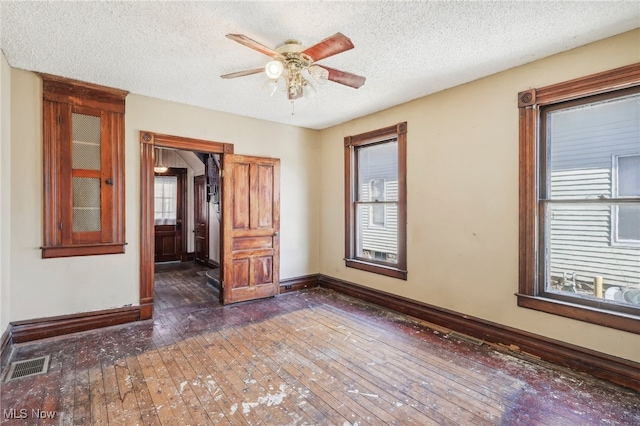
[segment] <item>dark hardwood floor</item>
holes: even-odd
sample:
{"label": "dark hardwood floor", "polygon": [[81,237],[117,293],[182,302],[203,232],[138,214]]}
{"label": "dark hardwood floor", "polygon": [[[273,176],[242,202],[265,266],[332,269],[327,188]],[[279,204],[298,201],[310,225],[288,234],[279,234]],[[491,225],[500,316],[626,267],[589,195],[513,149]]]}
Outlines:
{"label": "dark hardwood floor", "polygon": [[154,282],[155,286],[154,293],[154,310],[156,315],[170,315],[190,312],[207,307],[219,305],[219,293],[214,287],[208,284],[205,272],[212,269],[193,262],[181,262],[179,263],[172,263],[156,264],[155,269]]}
{"label": "dark hardwood floor", "polygon": [[[190,264],[158,269],[156,276],[156,312],[153,320],[17,345],[11,360],[51,354],[50,372],[1,384],[1,400],[5,424],[152,425],[227,424],[244,425],[495,425],[640,425],[640,394],[536,360],[518,359],[500,348],[464,341],[426,323],[321,288],[305,290],[269,299],[222,307],[198,265]],[[32,410],[55,413],[54,419],[36,419]],[[26,409],[26,419],[9,419],[12,413],[19,414]]]}

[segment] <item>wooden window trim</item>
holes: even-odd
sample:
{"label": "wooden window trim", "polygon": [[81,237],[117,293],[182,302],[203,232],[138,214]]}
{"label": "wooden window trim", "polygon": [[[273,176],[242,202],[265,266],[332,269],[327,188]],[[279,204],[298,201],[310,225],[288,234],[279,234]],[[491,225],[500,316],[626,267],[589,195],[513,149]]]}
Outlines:
{"label": "wooden window trim", "polygon": [[[344,137],[345,179],[345,263],[348,267],[404,280],[407,278],[406,225],[407,221],[406,160],[407,150],[406,145],[407,121],[395,125],[352,136]],[[397,137],[398,151],[398,245],[397,264],[378,262],[369,262],[355,256],[355,192],[353,186],[356,171],[355,156],[355,148],[376,143],[389,137]]]}
{"label": "wooden window trim", "polygon": [[516,293],[518,306],[625,331],[640,334],[640,317],[638,308],[625,307],[617,311],[609,309],[605,301],[587,304],[577,303],[575,298],[560,297],[552,298],[544,294],[544,283],[540,282],[539,269],[540,260],[538,232],[539,226],[538,175],[540,171],[538,144],[540,139],[540,108],[585,97],[615,92],[640,85],[640,62],[630,65],[557,84],[541,88],[524,91],[518,94],[519,122],[519,161],[520,165],[519,184],[520,189],[519,204],[519,292]]}
{"label": "wooden window trim", "polygon": [[[124,120],[125,98],[128,92],[85,83],[45,74],[41,74],[43,82],[43,233],[42,258],[50,258],[124,253],[125,239]],[[101,230],[96,232],[78,233],[72,236],[70,207],[71,199],[71,178],[70,147],[68,143],[71,139],[69,124],[73,113],[101,116],[101,135],[111,135],[105,140],[101,149],[101,168],[98,173],[102,182],[101,191],[101,208],[110,213],[102,215]],[[104,184],[107,179],[111,182],[108,186]],[[62,222],[63,230],[59,227]]]}

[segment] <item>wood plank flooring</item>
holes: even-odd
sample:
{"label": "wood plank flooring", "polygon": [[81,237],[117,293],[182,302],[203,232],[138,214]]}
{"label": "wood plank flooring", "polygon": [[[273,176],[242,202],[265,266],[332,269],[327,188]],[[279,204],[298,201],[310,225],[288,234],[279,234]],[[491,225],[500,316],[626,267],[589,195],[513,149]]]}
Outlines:
{"label": "wood plank flooring", "polygon": [[[46,374],[18,379],[1,385],[3,424],[71,425],[341,425],[640,425],[640,394],[545,363],[520,359],[493,347],[461,341],[418,320],[322,289],[305,290],[265,300],[223,307],[201,273],[203,268],[190,264],[159,270],[156,276],[157,304],[154,320],[18,345],[11,360],[20,360],[50,353],[50,370]],[[56,415],[52,418],[36,418],[33,410]]]}

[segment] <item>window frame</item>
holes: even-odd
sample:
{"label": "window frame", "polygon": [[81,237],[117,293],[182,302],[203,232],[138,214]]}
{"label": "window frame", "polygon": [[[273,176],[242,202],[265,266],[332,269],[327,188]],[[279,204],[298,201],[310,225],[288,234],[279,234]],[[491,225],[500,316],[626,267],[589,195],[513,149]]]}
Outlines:
{"label": "window frame", "polygon": [[545,87],[523,91],[518,94],[519,122],[519,189],[519,290],[516,294],[518,306],[633,333],[640,334],[640,308],[610,303],[603,299],[599,300],[579,299],[575,297],[545,293],[543,265],[540,231],[544,224],[541,211],[540,186],[540,148],[542,128],[541,108],[549,107],[563,103],[598,95],[609,94],[615,97],[622,90],[640,87],[640,63],[630,65]]}
{"label": "window frame", "polygon": [[[348,267],[404,280],[407,278],[406,224],[407,210],[406,165],[407,149],[406,145],[407,121],[391,126],[356,135],[344,137],[345,179],[345,265]],[[356,201],[357,191],[355,187],[357,172],[356,149],[362,147],[379,143],[391,138],[395,138],[397,142],[398,168],[398,220],[397,263],[384,262],[371,259],[364,259],[356,256]]]}
{"label": "window frame", "polygon": [[[620,239],[618,234],[619,218],[619,210],[618,206],[612,206],[611,213],[611,245],[615,247],[640,247],[640,239],[637,240],[633,239]],[[612,180],[613,182],[612,195],[618,198],[619,184],[619,159],[626,157],[636,157],[640,158],[640,154],[631,154],[629,155],[616,155],[612,156]]]}
{"label": "window frame", "polygon": [[[125,239],[124,112],[127,92],[40,73],[43,83],[43,233],[42,258],[49,258],[124,253]],[[72,118],[74,113],[96,116],[100,116],[101,150],[100,186],[101,210],[101,231],[73,232],[72,199],[72,177],[74,173],[72,166]]]}

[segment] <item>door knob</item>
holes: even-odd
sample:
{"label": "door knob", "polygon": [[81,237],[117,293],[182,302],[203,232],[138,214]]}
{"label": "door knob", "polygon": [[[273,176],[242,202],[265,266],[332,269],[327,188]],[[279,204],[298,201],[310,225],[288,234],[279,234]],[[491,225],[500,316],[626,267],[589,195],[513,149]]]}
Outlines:
{"label": "door knob", "polygon": [[277,231],[275,232],[274,232],[273,236],[275,237],[279,236],[279,232]]}

